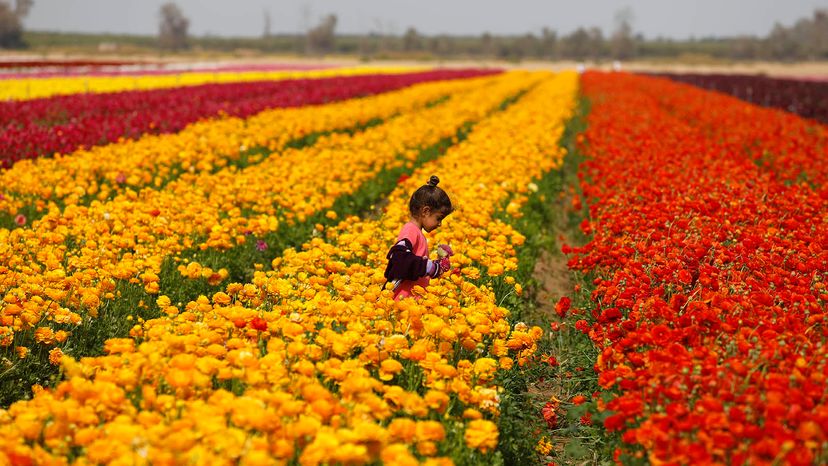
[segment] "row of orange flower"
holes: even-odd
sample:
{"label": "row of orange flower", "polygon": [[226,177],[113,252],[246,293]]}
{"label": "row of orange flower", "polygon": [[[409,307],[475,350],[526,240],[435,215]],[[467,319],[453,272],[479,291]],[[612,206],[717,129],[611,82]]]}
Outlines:
{"label": "row of orange flower", "polygon": [[[590,204],[590,220],[581,227],[595,236],[586,246],[574,249],[570,267],[596,274],[593,307],[573,317],[601,351],[595,366],[602,389],[614,395],[609,403],[598,402],[599,408],[612,412],[604,423],[607,430],[620,432],[624,444],[617,451],[619,461],[644,456],[653,464],[816,464],[828,460],[828,406],[825,398],[828,363],[824,320],[828,295],[823,281],[828,271],[828,191],[825,186],[789,181],[793,160],[813,176],[825,176],[818,160],[802,160],[796,152],[802,146],[824,144],[824,129],[794,117],[658,79],[619,74],[587,73],[583,79],[584,92],[593,102],[583,148],[588,155],[582,185]],[[799,130],[785,135],[765,132],[781,122]],[[718,104],[701,112],[698,102],[713,102]],[[763,154],[768,164],[755,164],[756,154]]]}
{"label": "row of orange flower", "polygon": [[[33,400],[18,402],[0,413],[0,452],[10,458],[49,463],[70,454],[80,461],[167,464],[198,462],[210,464],[277,464],[293,460],[305,465],[343,463],[452,464],[454,458],[489,463],[499,438],[495,420],[499,409],[498,377],[533,354],[542,329],[508,322],[509,311],[501,307],[488,282],[497,279],[521,287],[503,273],[516,268],[515,250],[525,237],[494,217],[502,208],[516,216],[532,189],[532,180],[559,166],[564,152],[556,145],[574,105],[578,77],[568,72],[557,76],[514,74],[526,84],[543,81],[511,107],[477,124],[468,138],[416,172],[393,193],[384,215],[378,220],[345,219],[338,227],[273,261],[273,272],[257,272],[251,284],[233,284],[211,298],[201,297],[181,307],[162,295],[156,302],[167,316],[134,326],[131,338],[107,341],[106,356],[77,360],[61,357],[66,379],[51,390],[39,390]],[[438,279],[416,299],[394,301],[389,290],[382,291],[384,255],[400,224],[407,219],[407,195],[432,173],[439,173],[458,208],[431,240],[452,243],[459,272]]]}

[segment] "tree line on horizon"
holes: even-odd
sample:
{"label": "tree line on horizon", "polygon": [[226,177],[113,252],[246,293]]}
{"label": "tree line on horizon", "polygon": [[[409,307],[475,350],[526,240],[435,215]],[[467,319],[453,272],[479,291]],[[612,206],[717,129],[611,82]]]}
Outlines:
{"label": "tree line on horizon", "polygon": [[630,60],[640,58],[673,58],[685,56],[698,56],[734,60],[772,60],[783,61],[828,59],[828,9],[816,9],[810,17],[803,18],[788,26],[777,23],[766,36],[744,36],[679,40],[662,38],[647,38],[633,29],[633,11],[628,8],[616,12],[614,29],[607,35],[598,27],[580,27],[568,34],[561,34],[547,27],[520,35],[497,35],[485,33],[476,36],[426,35],[411,26],[402,34],[375,33],[361,34],[336,34],[337,15],[327,14],[301,34],[272,34],[269,10],[263,12],[264,31],[260,37],[246,38],[229,38],[209,36],[194,37],[189,32],[190,21],[175,2],[167,2],[159,8],[159,32],[157,37],[117,35],[23,32],[22,19],[31,8],[34,0],[16,0],[13,7],[8,0],[0,0],[0,48],[20,48],[29,45],[91,45],[103,39],[115,43],[156,49],[161,52],[178,52],[187,50],[222,51],[253,50],[268,53],[287,53],[314,56],[332,54],[357,55],[365,59],[400,58],[428,59],[439,58],[490,58],[514,61],[530,59],[543,60]]}

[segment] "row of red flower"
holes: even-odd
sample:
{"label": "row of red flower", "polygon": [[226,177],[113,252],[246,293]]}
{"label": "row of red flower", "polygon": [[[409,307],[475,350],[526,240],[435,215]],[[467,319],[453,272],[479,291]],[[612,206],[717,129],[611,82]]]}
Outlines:
{"label": "row of red flower", "polygon": [[678,81],[694,85],[705,89],[718,91],[738,98],[757,105],[782,109],[805,117],[814,119],[824,123],[828,123],[828,82],[813,80],[800,80],[785,78],[775,78],[764,76],[734,75],[717,74],[664,74],[662,76]]}
{"label": "row of red flower", "polygon": [[593,306],[583,315],[593,324],[579,323],[601,352],[595,365],[602,389],[612,395],[611,401],[597,406],[612,413],[604,422],[606,430],[620,432],[624,445],[617,453],[646,454],[653,464],[773,464],[809,464],[828,461],[828,401],[826,397],[828,370],[825,279],[828,269],[828,187],[786,182],[730,140],[725,143],[710,128],[718,125],[745,137],[743,148],[762,140],[749,135],[764,128],[770,113],[754,112],[752,119],[737,120],[726,117],[744,113],[749,104],[733,100],[725,107],[692,120],[671,111],[655,92],[670,92],[690,107],[692,96],[676,84],[654,78],[589,72],[583,76],[583,91],[593,104],[583,148],[588,160],[582,165],[582,186],[590,206],[590,218],[581,227],[594,238],[584,247],[564,249],[574,254],[569,267],[594,274]]}
{"label": "row of red flower", "polygon": [[0,166],[9,166],[18,160],[57,153],[68,153],[82,147],[114,142],[123,137],[135,138],[145,133],[174,133],[193,121],[223,113],[234,116],[245,117],[269,108],[300,106],[318,104],[384,92],[427,81],[449,79],[457,79],[495,73],[491,70],[466,69],[462,70],[438,70],[401,74],[384,74],[329,78],[200,85],[179,88],[99,94],[70,95],[31,100],[0,103]]}
{"label": "row of red flower", "polygon": [[[727,153],[742,153],[753,159],[756,164],[768,168],[782,181],[789,183],[807,181],[816,186],[828,183],[828,170],[823,169],[828,157],[828,128],[824,125],[814,121],[801,118],[786,111],[749,105],[738,99],[720,93],[706,91],[690,85],[670,83],[664,80],[651,79],[646,88],[648,95],[656,97],[672,114],[697,125]],[[823,104],[828,105],[828,99],[824,99]]]}

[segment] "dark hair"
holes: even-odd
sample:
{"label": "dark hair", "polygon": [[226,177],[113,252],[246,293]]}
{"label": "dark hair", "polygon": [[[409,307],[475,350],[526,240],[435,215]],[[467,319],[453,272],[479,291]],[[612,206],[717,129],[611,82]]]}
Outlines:
{"label": "dark hair", "polygon": [[451,200],[444,190],[438,187],[439,177],[432,175],[427,183],[419,188],[413,193],[409,202],[409,210],[412,215],[419,215],[423,207],[428,207],[433,211],[444,211],[447,215],[453,211]]}

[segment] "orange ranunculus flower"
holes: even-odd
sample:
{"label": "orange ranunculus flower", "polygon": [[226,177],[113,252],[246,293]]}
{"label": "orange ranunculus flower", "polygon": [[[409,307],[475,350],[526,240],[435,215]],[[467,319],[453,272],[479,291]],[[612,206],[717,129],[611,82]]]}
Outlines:
{"label": "orange ranunculus flower", "polygon": [[400,444],[393,444],[384,448],[381,453],[380,458],[383,464],[391,466],[418,466],[420,463],[411,453],[406,445]]}
{"label": "orange ranunculus flower", "polygon": [[49,362],[53,365],[59,365],[63,356],[63,351],[59,348],[53,348],[49,353]]}
{"label": "orange ranunculus flower", "polygon": [[392,379],[394,375],[398,373],[403,370],[403,366],[400,362],[393,359],[387,359],[383,360],[380,366],[380,379],[388,381]]}
{"label": "orange ranunculus flower", "polygon": [[53,344],[55,342],[54,333],[52,329],[48,327],[40,327],[35,330],[34,335],[35,341],[42,344],[49,345]]}
{"label": "orange ranunculus flower", "polygon": [[481,420],[473,420],[468,423],[464,436],[465,443],[471,448],[478,449],[485,453],[496,448],[498,440],[498,433],[497,426],[491,421],[479,419]]}
{"label": "orange ranunculus flower", "polygon": [[443,440],[445,437],[445,430],[442,424],[436,421],[418,421],[416,427],[416,437],[418,441],[434,441],[438,442]]}
{"label": "orange ranunculus flower", "polygon": [[387,429],[390,436],[395,439],[404,442],[409,443],[413,441],[416,435],[417,423],[413,420],[406,418],[396,418],[389,424]]}

